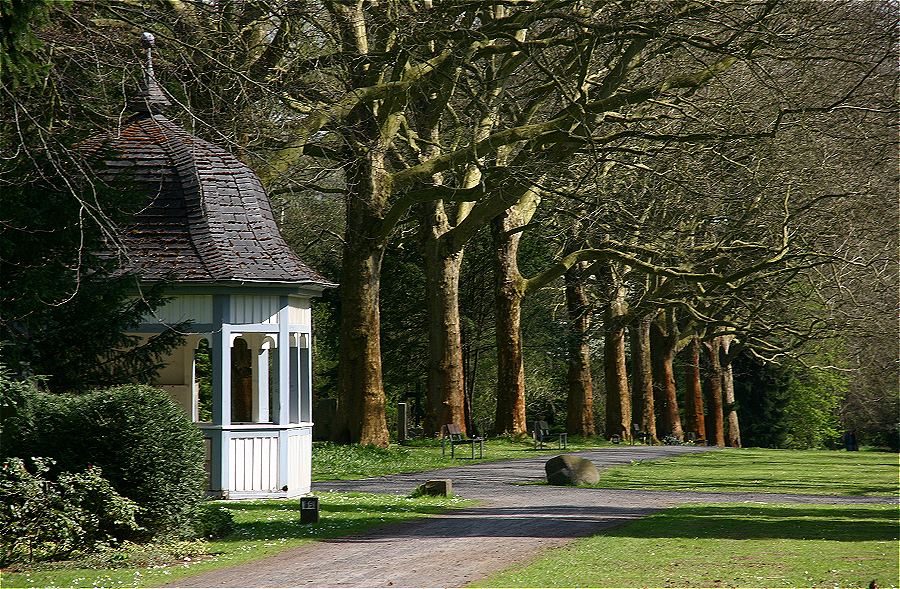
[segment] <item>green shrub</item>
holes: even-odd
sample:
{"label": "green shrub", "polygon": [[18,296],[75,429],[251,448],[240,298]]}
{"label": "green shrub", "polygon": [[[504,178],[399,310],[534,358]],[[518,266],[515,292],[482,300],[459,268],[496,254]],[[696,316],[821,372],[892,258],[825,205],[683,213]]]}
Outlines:
{"label": "green shrub", "polygon": [[102,475],[101,469],[94,467],[79,473],[62,473],[56,482],[47,478],[51,461],[40,458],[32,458],[34,474],[28,471],[23,460],[11,457],[0,469],[0,564],[64,558],[76,552],[89,552],[101,545],[117,542],[120,537],[140,529],[134,518],[138,510],[137,504],[119,495]]}
{"label": "green shrub", "polygon": [[195,521],[195,533],[198,538],[213,539],[221,538],[232,532],[234,528],[234,518],[232,512],[224,507],[210,503],[204,503],[198,509]]}
{"label": "green shrub", "polygon": [[840,446],[841,428],[838,414],[843,392],[846,391],[846,378],[826,371],[809,369],[796,371],[788,386],[788,401],[784,409],[783,421],[786,429],[785,447],[792,449],[833,448]]}
{"label": "green shrub", "polygon": [[[210,548],[208,543],[202,540],[179,540],[169,538],[143,543],[135,543],[127,541],[115,546],[99,546],[97,550],[78,559],[74,562],[66,563],[68,568],[114,569],[119,568],[136,568],[151,567],[170,564],[176,561],[188,562],[195,558],[208,554]],[[43,565],[49,569],[53,566]]]}
{"label": "green shrub", "polygon": [[55,472],[84,470],[92,464],[101,467],[105,476],[119,493],[141,505],[138,522],[148,535],[192,536],[195,513],[205,494],[204,448],[201,434],[181,408],[171,401],[165,392],[147,386],[125,385],[78,396],[56,396],[5,385],[4,399],[14,406],[7,411],[18,416],[8,436],[4,430],[4,455],[26,457],[37,455],[51,457],[57,461]]}

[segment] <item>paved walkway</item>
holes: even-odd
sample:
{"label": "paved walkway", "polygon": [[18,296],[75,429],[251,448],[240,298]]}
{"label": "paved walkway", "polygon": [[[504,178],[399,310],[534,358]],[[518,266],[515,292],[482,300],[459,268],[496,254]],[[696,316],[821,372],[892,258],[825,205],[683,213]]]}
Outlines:
{"label": "paved walkway", "polygon": [[[897,501],[889,498],[834,497],[740,493],[688,493],[551,487],[519,484],[543,479],[546,456],[495,463],[473,464],[424,473],[395,475],[364,480],[316,483],[313,491],[355,491],[408,494],[420,483],[434,478],[451,478],[455,494],[481,501],[482,505],[428,518],[383,527],[363,535],[336,539],[294,549],[258,562],[219,570],[182,580],[177,587],[459,587],[517,563],[528,561],[545,549],[558,547],[579,538],[674,505],[693,502],[848,503]],[[655,459],[712,449],[686,446],[658,447],[631,446],[577,453],[593,461],[600,469],[637,460]]]}

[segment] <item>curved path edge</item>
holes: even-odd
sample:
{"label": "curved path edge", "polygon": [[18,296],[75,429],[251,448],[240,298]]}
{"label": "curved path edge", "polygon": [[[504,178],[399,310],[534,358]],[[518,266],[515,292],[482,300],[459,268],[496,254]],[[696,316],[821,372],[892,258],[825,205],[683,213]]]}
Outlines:
{"label": "curved path edge", "polygon": [[[687,503],[743,502],[824,504],[897,503],[897,498],[748,493],[711,493],[573,488],[520,484],[544,479],[543,467],[548,455],[523,459],[465,465],[425,472],[402,474],[352,481],[333,481],[314,484],[314,491],[352,491],[408,495],[416,486],[429,479],[452,479],[455,494],[480,501],[479,506],[454,510],[444,514],[381,527],[364,534],[323,541],[293,549],[259,561],[200,574],[175,582],[172,587],[460,587],[505,568],[531,560],[544,551],[666,508]],[[592,460],[600,470],[637,460],[655,460],[687,453],[715,450],[711,448],[680,446],[631,446],[574,453]]]}

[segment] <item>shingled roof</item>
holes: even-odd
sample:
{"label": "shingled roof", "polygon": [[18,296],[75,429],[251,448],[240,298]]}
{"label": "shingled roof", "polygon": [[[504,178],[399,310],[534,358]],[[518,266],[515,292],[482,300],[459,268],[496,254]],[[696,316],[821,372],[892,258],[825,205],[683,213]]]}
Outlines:
{"label": "shingled roof", "polygon": [[153,78],[151,66],[145,84],[130,103],[136,114],[124,124],[117,134],[96,137],[82,144],[83,151],[94,160],[94,167],[101,178],[116,183],[126,182],[129,188],[146,192],[147,201],[123,236],[127,252],[127,270],[134,271],[145,281],[164,280],[193,283],[252,282],[301,284],[327,286],[331,284],[301,261],[283,240],[276,225],[269,200],[259,179],[251,169],[225,150],[191,135],[161,112],[170,103]]}

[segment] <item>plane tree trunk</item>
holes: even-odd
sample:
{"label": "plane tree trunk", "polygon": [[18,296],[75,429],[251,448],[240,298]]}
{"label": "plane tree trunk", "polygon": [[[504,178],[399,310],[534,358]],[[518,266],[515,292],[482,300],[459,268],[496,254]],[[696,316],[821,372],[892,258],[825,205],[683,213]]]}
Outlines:
{"label": "plane tree trunk", "polygon": [[679,410],[673,365],[678,339],[669,310],[665,314],[661,314],[651,326],[651,354],[654,378],[653,383],[656,400],[658,404],[659,419],[657,430],[660,436],[672,436],[679,440],[683,440],[683,430]]}
{"label": "plane tree trunk", "polygon": [[722,339],[722,385],[724,404],[723,411],[724,409],[727,426],[726,441],[728,446],[736,448],[741,448],[741,438],[735,397],[732,356],[730,353],[730,348],[732,340],[732,336],[724,336]]}
{"label": "plane tree trunk", "polygon": [[700,344],[697,336],[692,336],[687,347],[687,359],[684,372],[686,385],[685,396],[685,415],[686,429],[695,433],[698,439],[706,439],[706,431],[704,419],[704,410],[700,366]]}
{"label": "plane tree trunk", "polygon": [[650,341],[650,326],[652,319],[647,316],[636,321],[629,330],[631,338],[632,380],[633,406],[634,420],[639,419],[641,430],[649,435],[652,442],[658,442],[656,425],[653,386],[653,380]]}
{"label": "plane tree trunk", "polygon": [[461,327],[459,309],[459,277],[463,254],[462,250],[447,251],[448,240],[440,238],[448,226],[441,203],[429,203],[424,207],[429,222],[425,224],[426,234],[423,246],[425,259],[426,287],[426,301],[428,324],[428,344],[429,352],[426,400],[426,413],[424,427],[427,434],[438,434],[444,424],[456,424],[466,433],[465,398]]}
{"label": "plane tree trunk", "polygon": [[521,328],[521,304],[525,294],[525,282],[518,271],[516,258],[521,233],[509,230],[519,226],[513,208],[509,210],[492,222],[492,233],[494,246],[496,319],[497,371],[497,400],[494,429],[496,433],[515,435],[526,434],[524,360],[522,351]]}
{"label": "plane tree trunk", "polygon": [[631,406],[625,354],[625,329],[622,320],[622,301],[617,298],[607,304],[604,316],[604,365],[606,385],[606,404],[605,435],[608,439],[615,435],[624,440],[630,439],[631,417]]}
{"label": "plane tree trunk", "polygon": [[706,427],[709,441],[720,447],[725,446],[722,394],[722,370],[720,356],[721,338],[717,337],[703,343],[707,353],[708,366],[706,379],[707,413]]}
{"label": "plane tree trunk", "polygon": [[574,435],[592,436],[596,434],[593,410],[593,387],[591,369],[590,349],[588,343],[588,334],[590,326],[590,306],[583,282],[583,264],[576,264],[565,273],[566,299],[569,322],[568,361],[567,431]]}
{"label": "plane tree trunk", "polygon": [[349,195],[347,208],[346,235],[342,264],[339,384],[339,409],[340,421],[334,437],[339,440],[386,447],[389,441],[385,413],[385,397],[383,388],[380,343],[379,291],[381,267],[385,245],[374,233],[380,225],[382,213],[380,203],[386,202],[388,189],[383,172],[383,161],[373,152],[367,160],[360,161],[349,174],[355,181],[349,184],[360,194]]}

